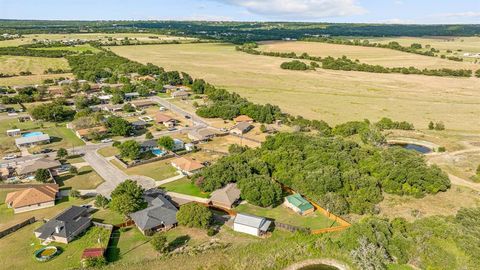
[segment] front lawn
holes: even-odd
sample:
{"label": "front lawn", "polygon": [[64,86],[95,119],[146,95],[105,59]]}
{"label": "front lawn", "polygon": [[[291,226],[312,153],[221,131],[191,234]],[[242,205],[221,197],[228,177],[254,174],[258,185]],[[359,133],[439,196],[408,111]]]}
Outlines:
{"label": "front lawn", "polygon": [[210,193],[206,193],[201,191],[200,188],[193,184],[191,182],[188,178],[182,178],[182,179],[172,182],[166,184],[159,187],[163,188],[168,191],[198,197],[204,198],[208,198],[210,195]]}
{"label": "front lawn", "polygon": [[141,175],[149,177],[157,181],[164,180],[177,175],[176,170],[170,163],[172,159],[166,159],[162,160],[126,169],[119,164],[115,159],[111,161],[114,165],[129,175]]}
{"label": "front lawn", "polygon": [[1,239],[0,240],[0,258],[6,258],[0,261],[0,269],[39,269],[41,270],[79,268],[81,256],[84,249],[98,247],[106,247],[111,232],[102,228],[92,227],[84,234],[77,239],[71,242],[67,245],[53,242],[49,245],[55,246],[61,250],[61,253],[48,262],[39,262],[35,260],[33,254],[37,249],[41,248],[40,240],[35,237],[33,231],[44,224],[41,222],[37,222],[21,229]]}
{"label": "front lawn", "polygon": [[85,166],[78,169],[78,174],[74,175],[69,173],[56,177],[56,181],[61,188],[69,187],[73,189],[79,190],[83,190],[94,189],[104,182],[104,180],[89,166]]}
{"label": "front lawn", "polygon": [[111,147],[108,147],[102,148],[98,150],[98,153],[104,157],[111,157],[119,154],[119,152],[118,148],[110,146]]}
{"label": "front lawn", "polygon": [[245,213],[269,218],[277,221],[283,223],[291,225],[296,226],[304,227],[312,229],[317,229],[334,227],[339,225],[317,211],[312,214],[306,216],[302,216],[285,207],[281,205],[274,208],[264,208],[252,205],[248,203],[242,203],[234,209],[240,213]]}
{"label": "front lawn", "polygon": [[62,125],[63,126],[53,126],[39,130],[51,136],[51,143],[49,144],[39,146],[28,149],[32,152],[47,148],[57,149],[62,148],[69,149],[85,145],[84,141],[80,140],[74,133],[72,130]]}

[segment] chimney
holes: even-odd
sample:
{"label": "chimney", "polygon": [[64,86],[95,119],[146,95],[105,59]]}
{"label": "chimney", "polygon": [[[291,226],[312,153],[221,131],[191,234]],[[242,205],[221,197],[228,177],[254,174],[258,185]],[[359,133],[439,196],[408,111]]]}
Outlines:
{"label": "chimney", "polygon": [[55,229],[55,233],[58,234],[59,234],[61,230],[61,226],[56,226]]}

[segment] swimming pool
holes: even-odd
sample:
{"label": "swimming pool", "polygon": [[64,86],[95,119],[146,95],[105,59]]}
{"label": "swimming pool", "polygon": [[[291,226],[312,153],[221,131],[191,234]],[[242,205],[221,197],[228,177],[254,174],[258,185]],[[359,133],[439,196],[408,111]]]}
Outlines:
{"label": "swimming pool", "polygon": [[43,132],[30,132],[28,133],[22,134],[22,137],[26,137],[24,138],[30,137],[39,136],[43,134]]}
{"label": "swimming pool", "polygon": [[155,149],[151,150],[152,153],[157,156],[162,156],[166,154],[166,152],[160,149]]}

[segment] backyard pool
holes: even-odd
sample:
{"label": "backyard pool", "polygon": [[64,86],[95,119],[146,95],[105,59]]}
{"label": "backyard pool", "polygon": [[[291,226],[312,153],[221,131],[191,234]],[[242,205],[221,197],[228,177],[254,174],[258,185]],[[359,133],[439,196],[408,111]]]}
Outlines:
{"label": "backyard pool", "polygon": [[22,137],[26,137],[24,138],[30,137],[39,136],[43,134],[43,132],[30,132],[28,133],[22,134]]}
{"label": "backyard pool", "polygon": [[157,156],[162,156],[166,154],[166,151],[164,151],[160,149],[156,148],[156,149],[151,150],[152,153]]}

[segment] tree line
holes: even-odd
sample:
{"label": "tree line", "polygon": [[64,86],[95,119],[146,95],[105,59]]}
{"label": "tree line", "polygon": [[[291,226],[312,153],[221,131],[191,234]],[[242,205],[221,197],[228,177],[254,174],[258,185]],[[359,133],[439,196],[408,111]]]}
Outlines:
{"label": "tree line", "polygon": [[0,55],[21,56],[37,57],[56,58],[61,58],[65,57],[69,55],[75,54],[75,52],[64,50],[47,50],[35,49],[31,49],[24,47],[0,47]]}

